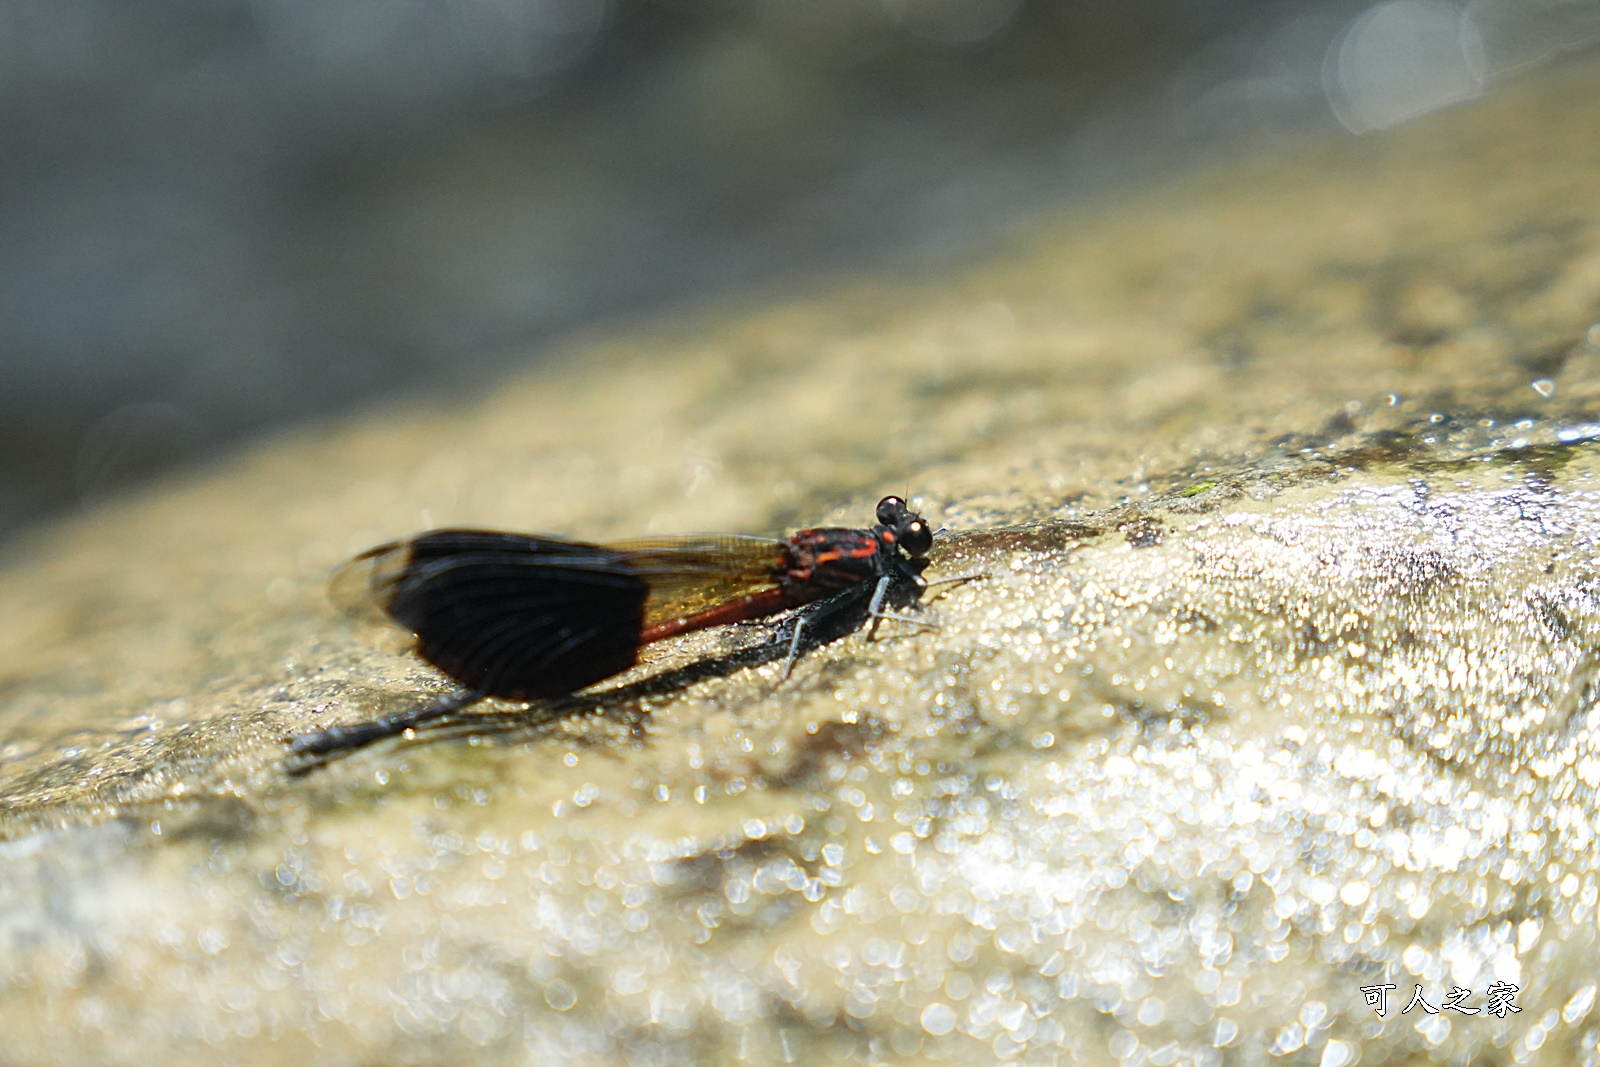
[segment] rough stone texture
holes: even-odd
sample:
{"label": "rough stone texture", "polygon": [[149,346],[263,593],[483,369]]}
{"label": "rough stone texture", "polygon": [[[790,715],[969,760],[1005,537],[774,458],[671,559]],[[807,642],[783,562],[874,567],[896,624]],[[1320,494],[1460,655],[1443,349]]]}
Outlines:
{"label": "rough stone texture", "polygon": [[[6,1063],[989,1063],[1593,1063],[1600,700],[1600,443],[1600,77],[1576,66],[1398,132],[1237,164],[1051,223],[967,275],[904,286],[857,280],[814,298],[574,344],[571,360],[459,407],[395,411],[265,446],[210,474],[43,533],[0,577],[0,1026]],[[290,778],[282,735],[405,706],[443,688],[439,677],[325,605],[322,578],[346,554],[425,525],[475,523],[591,536],[865,521],[873,498],[910,490],[948,527],[929,576],[984,574],[938,592],[924,617],[943,625],[847,636],[810,653],[782,684],[756,625],[674,641],[643,668],[553,714],[508,706]],[[1480,1014],[1402,1012],[1416,985],[1434,1008],[1459,986]],[[1483,1012],[1492,981],[1520,988],[1505,1019]],[[1381,1019],[1359,987],[1394,984]]]}

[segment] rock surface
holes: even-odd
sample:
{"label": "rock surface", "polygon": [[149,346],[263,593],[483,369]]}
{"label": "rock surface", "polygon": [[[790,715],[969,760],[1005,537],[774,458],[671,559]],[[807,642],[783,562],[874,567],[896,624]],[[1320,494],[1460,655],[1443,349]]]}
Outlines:
{"label": "rock surface", "polygon": [[[1576,66],[1392,134],[1237,163],[1051,223],[963,276],[903,285],[861,280],[812,298],[573,344],[572,358],[471,403],[392,411],[262,447],[219,470],[37,535],[0,579],[0,1027],[11,1063],[994,1063],[1571,1063],[1600,1061],[1593,1015],[1600,759],[1600,223],[1600,77]],[[937,631],[891,626],[814,649],[783,682],[776,662],[736,658],[769,632],[755,625],[672,641],[641,668],[553,715],[503,704],[296,777],[285,772],[285,734],[404,707],[444,688],[440,677],[326,606],[324,574],[349,553],[428,525],[484,524],[587,536],[865,522],[877,495],[910,491],[946,526],[929,577],[982,574],[929,599]],[[1513,1011],[1491,1014],[1490,984],[1516,987]],[[1383,1017],[1361,988],[1389,984]],[[647,681],[694,663],[683,685]]]}

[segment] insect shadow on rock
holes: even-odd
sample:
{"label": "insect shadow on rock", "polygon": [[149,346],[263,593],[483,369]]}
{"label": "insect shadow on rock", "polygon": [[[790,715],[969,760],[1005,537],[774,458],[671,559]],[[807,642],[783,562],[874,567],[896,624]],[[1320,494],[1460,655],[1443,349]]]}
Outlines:
{"label": "insect shadow on rock", "polygon": [[815,528],[798,531],[786,541],[736,535],[671,536],[598,545],[539,535],[456,529],[437,530],[370,549],[335,572],[330,595],[350,613],[378,612],[417,635],[416,653],[461,685],[461,689],[401,713],[294,735],[287,740],[298,771],[309,770],[335,756],[443,719],[487,697],[547,703],[552,718],[581,710],[571,694],[634,667],[645,645],[706,628],[759,619],[796,609],[773,643],[723,658],[722,672],[710,664],[682,667],[617,691],[654,691],[783,656],[786,678],[807,636],[821,641],[888,618],[933,628],[933,624],[886,613],[885,606],[914,607],[930,585],[922,576],[936,532],[900,498],[892,495],[879,501],[871,528]]}

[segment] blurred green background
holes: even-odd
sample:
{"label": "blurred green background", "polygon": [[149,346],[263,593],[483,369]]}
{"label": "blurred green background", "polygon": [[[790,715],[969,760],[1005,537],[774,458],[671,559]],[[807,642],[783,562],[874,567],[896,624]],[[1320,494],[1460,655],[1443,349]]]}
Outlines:
{"label": "blurred green background", "polygon": [[484,388],[556,336],[598,322],[711,303],[845,269],[916,273],[982,249],[1040,209],[1100,196],[1253,143],[1383,128],[1488,91],[1512,73],[1600,36],[1600,6],[1588,0],[1329,0],[360,0],[0,0],[0,539],[37,517],[87,505],[269,430],[385,395]]}

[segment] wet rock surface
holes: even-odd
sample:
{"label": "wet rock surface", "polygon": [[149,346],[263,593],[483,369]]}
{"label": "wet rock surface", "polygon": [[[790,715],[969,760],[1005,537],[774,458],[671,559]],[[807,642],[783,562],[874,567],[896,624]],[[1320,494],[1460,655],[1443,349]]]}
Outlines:
{"label": "wet rock surface", "polygon": [[[1594,792],[1600,781],[1596,513],[1600,506],[1600,148],[1591,135],[1600,81],[1577,67],[1384,138],[1307,147],[1297,161],[1244,162],[1053,224],[971,274],[913,286],[857,285],[820,298],[581,345],[574,360],[456,409],[394,411],[257,450],[222,470],[42,534],[0,577],[0,1021],[10,1062],[615,1063],[828,1062],[1351,1063],[1596,1061]],[[847,635],[809,652],[785,681],[753,625],[671,641],[635,672],[555,709],[496,704],[296,777],[285,762],[285,734],[395,710],[443,690],[441,678],[325,604],[327,568],[372,543],[430,525],[486,524],[583,536],[864,522],[877,495],[909,489],[946,525],[928,577],[982,576],[935,591],[918,626]],[[1383,1017],[1361,988],[1389,985]],[[1517,987],[1501,1017],[1493,983]]]}

